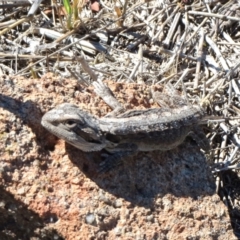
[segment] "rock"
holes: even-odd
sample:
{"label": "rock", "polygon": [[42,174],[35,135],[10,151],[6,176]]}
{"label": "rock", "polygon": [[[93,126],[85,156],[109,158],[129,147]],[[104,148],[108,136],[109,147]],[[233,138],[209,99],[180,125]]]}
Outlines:
{"label": "rock", "polygon": [[[176,239],[237,239],[233,234],[227,208],[215,193],[215,183],[205,157],[196,144],[188,139],[180,146],[170,152],[155,152],[139,153],[134,159],[126,161],[123,165],[107,174],[101,175],[97,174],[98,166],[101,161],[101,154],[97,152],[85,153],[69,145],[47,132],[40,124],[42,115],[50,109],[63,102],[74,103],[96,115],[102,116],[111,110],[94,93],[92,87],[86,89],[75,80],[59,79],[49,74],[40,79],[26,79],[19,77],[0,79],[1,92],[0,97],[0,158],[1,174],[0,225],[5,227],[0,228],[0,239],[5,239],[10,236],[29,239],[33,236],[37,236],[41,239]],[[109,82],[110,88],[119,90],[115,93],[127,108],[147,108],[155,106],[149,94],[149,87],[144,85],[115,83]]]}

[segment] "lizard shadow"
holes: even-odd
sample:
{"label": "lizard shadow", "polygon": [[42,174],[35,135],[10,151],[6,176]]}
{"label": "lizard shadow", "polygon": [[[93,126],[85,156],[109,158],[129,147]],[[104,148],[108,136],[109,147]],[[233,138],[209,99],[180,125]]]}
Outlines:
{"label": "lizard shadow", "polygon": [[221,180],[222,182],[222,186],[220,186],[219,193],[221,194],[219,194],[221,198],[226,204],[228,206],[229,216],[231,220],[231,224],[234,232],[236,236],[240,239],[240,230],[239,226],[240,214],[240,210],[238,202],[240,201],[240,179],[239,172],[235,172],[231,170],[229,170],[220,173]]}
{"label": "lizard shadow", "polygon": [[[58,233],[55,229],[51,228],[46,228],[46,225],[54,216],[51,214],[41,217],[36,213],[28,208],[28,206],[21,201],[16,199],[12,194],[5,190],[3,186],[0,186],[0,200],[1,204],[0,209],[0,239],[9,239],[7,240],[16,239],[39,239],[48,240],[56,238],[60,240],[64,240],[60,233]],[[55,216],[55,222],[57,219]]]}
{"label": "lizard shadow", "polygon": [[[40,155],[44,154],[46,151],[43,150],[50,149],[48,150],[54,149],[55,144],[57,140],[57,137],[49,133],[46,129],[41,126],[41,119],[43,114],[39,106],[34,102],[30,100],[24,101],[22,100],[24,99],[18,99],[18,100],[8,96],[1,94],[0,95],[0,108],[6,109],[8,111],[12,113],[17,117],[21,119],[22,123],[25,124],[30,127],[33,133],[35,133],[36,139],[36,141],[39,147],[39,151],[38,151]],[[10,132],[11,130],[11,126],[6,126],[5,132]]]}
{"label": "lizard shadow", "polygon": [[156,151],[154,152],[146,152],[139,153],[132,159],[126,160],[124,164],[105,174],[97,173],[99,164],[102,160],[101,153],[97,152],[85,153],[77,149],[66,143],[66,150],[70,160],[88,177],[96,183],[99,187],[112,194],[118,197],[121,197],[135,205],[138,205],[146,207],[151,207],[156,196],[162,197],[167,194],[171,194],[177,197],[190,197],[194,199],[198,199],[198,197],[215,194],[215,182],[207,163],[204,155],[195,144],[187,141],[182,145],[171,151],[165,152]]}

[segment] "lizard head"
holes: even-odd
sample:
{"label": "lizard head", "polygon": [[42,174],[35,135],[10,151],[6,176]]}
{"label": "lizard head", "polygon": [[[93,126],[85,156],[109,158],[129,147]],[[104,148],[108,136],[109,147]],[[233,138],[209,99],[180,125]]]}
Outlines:
{"label": "lizard head", "polygon": [[75,105],[67,103],[60,105],[46,113],[42,118],[41,125],[53,134],[85,152],[94,151],[98,151],[104,148],[106,144],[105,143],[104,138],[101,133],[99,126],[98,119],[89,113],[82,110]]}

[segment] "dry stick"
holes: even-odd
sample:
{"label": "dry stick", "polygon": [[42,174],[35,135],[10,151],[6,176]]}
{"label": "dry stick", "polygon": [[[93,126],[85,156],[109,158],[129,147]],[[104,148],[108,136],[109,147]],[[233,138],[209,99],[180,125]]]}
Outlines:
{"label": "dry stick", "polygon": [[149,23],[155,19],[161,14],[165,11],[167,11],[165,10],[171,6],[168,6],[162,9],[162,10],[158,12],[153,16],[152,16],[148,19],[145,21],[143,21],[147,24],[145,25],[149,25]]}
{"label": "dry stick", "polygon": [[113,76],[113,74],[109,72],[107,72],[103,70],[97,68],[91,67],[92,70],[103,73],[104,74],[109,76]]}
{"label": "dry stick", "polygon": [[104,1],[102,0],[100,0],[100,4],[105,8],[110,11],[113,11],[113,9],[105,5]]}
{"label": "dry stick", "polygon": [[[40,59],[44,57],[45,56],[37,55],[31,55],[17,54],[17,57],[21,59]],[[15,59],[16,55],[14,54],[8,54],[0,53],[0,58]],[[61,60],[64,61],[72,61],[73,59],[74,58],[66,57],[61,57]],[[53,57],[49,57],[49,59],[56,60],[60,59],[59,58],[58,56],[51,56]]]}
{"label": "dry stick", "polygon": [[17,65],[18,62],[18,58],[17,55],[18,51],[18,47],[17,46],[15,57],[15,63],[16,61],[15,68],[15,72],[17,72],[18,63]]}
{"label": "dry stick", "polygon": [[[67,49],[72,46],[76,44],[89,37],[91,35],[89,34],[86,35],[78,40],[78,41],[72,43],[52,53],[47,56],[44,57],[40,60],[32,64],[31,64],[25,68],[15,74],[16,75],[20,74],[28,70],[34,66],[50,57],[51,57],[60,52]],[[105,28],[107,27],[105,26],[96,31],[97,32],[98,32],[104,29]]]}
{"label": "dry stick", "polygon": [[216,55],[216,56],[219,60],[220,61],[222,66],[225,71],[228,71],[229,69],[229,68],[223,56],[218,47],[212,39],[206,35],[205,40],[206,38],[206,41],[209,45],[214,51]]}
{"label": "dry stick", "polygon": [[[54,9],[55,6],[54,3],[56,4],[56,0],[51,0],[51,6],[52,12],[53,24],[55,27],[56,23],[56,19]],[[58,9],[56,7],[56,10],[59,17],[60,15]]]}
{"label": "dry stick", "polygon": [[[234,170],[240,169],[240,163],[239,163],[232,165],[217,169],[213,171],[214,173],[216,172],[227,171],[225,170],[236,169]],[[235,160],[240,160],[238,159],[237,159]]]}
{"label": "dry stick", "polygon": [[70,36],[74,33],[75,33],[76,29],[77,31],[77,26],[76,28],[68,32],[60,37],[53,42],[58,43],[59,43],[66,38]]}
{"label": "dry stick", "polygon": [[[240,116],[240,109],[237,107],[233,105],[234,106],[231,106],[233,111],[238,115]],[[231,109],[230,110],[231,112]]]}
{"label": "dry stick", "polygon": [[[39,7],[42,1],[43,0],[33,0],[35,1],[31,0],[27,0],[31,3],[32,3],[32,5],[28,12],[28,16],[27,14],[28,17],[33,16],[34,16],[35,13]],[[47,18],[47,21],[51,21],[50,20],[46,14],[42,11],[40,11],[42,15],[46,20]]]}
{"label": "dry stick", "polygon": [[234,158],[237,153],[239,149],[238,145],[237,147],[236,145],[235,147],[227,161],[224,162],[225,166],[228,166],[233,163],[238,159],[235,158],[234,160]]}
{"label": "dry stick", "polygon": [[140,63],[140,77],[142,81],[144,80],[142,80],[143,66],[143,47],[141,43],[139,46],[139,48],[138,55],[141,62]]}
{"label": "dry stick", "polygon": [[214,82],[220,78],[224,76],[222,76],[223,74],[224,73],[220,72],[216,74],[211,77],[206,83],[206,87],[208,87]]}
{"label": "dry stick", "polygon": [[141,46],[140,45],[138,52],[138,59],[139,59],[137,63],[131,73],[129,77],[131,80],[135,77],[135,73],[136,73],[139,67],[142,62],[142,58],[143,54],[142,51],[143,51]]}
{"label": "dry stick", "polygon": [[202,50],[204,41],[204,32],[202,29],[200,32],[200,36],[199,47],[197,51],[197,59],[196,70],[196,74],[195,76],[193,88],[196,89],[198,88],[199,79],[200,77],[200,71],[202,59],[203,54]]}
{"label": "dry stick", "polygon": [[17,0],[19,1],[14,1],[14,4],[1,4],[0,6],[0,10],[2,8],[6,9],[7,8],[11,8],[19,6],[22,7],[32,5],[26,0],[26,2],[22,1]]}
{"label": "dry stick", "polygon": [[159,84],[162,83],[167,82],[171,79],[177,75],[179,74],[177,73],[173,73],[175,74],[171,74],[170,76],[162,78],[161,80],[155,83],[155,84]]}
{"label": "dry stick", "polygon": [[[152,17],[151,13],[148,18],[146,19],[148,20],[142,19],[141,19],[147,26],[147,31],[151,39],[153,36],[154,32],[156,28],[156,24],[155,24],[152,26],[151,22],[164,12],[165,12],[167,8],[170,8],[169,4],[168,6],[167,6],[160,11],[159,11],[154,15]],[[159,18],[160,20],[160,17]]]}
{"label": "dry stick", "polygon": [[230,106],[232,97],[232,81],[229,81],[229,85],[228,98],[228,106]]}
{"label": "dry stick", "polygon": [[211,12],[211,10],[208,3],[204,1],[203,3],[207,9],[210,14]]}
{"label": "dry stick", "polygon": [[[226,43],[227,46],[229,42],[229,45],[231,45],[240,46],[240,43],[239,45],[233,41],[233,40],[229,34],[225,32],[222,33],[222,34],[224,38],[228,41],[228,43]],[[235,53],[239,54],[239,48],[237,47],[232,49]],[[219,44],[218,42],[217,44]]]}
{"label": "dry stick", "polygon": [[79,56],[81,57],[76,57],[76,58],[81,64],[84,71],[87,72],[94,81],[97,81],[98,76],[97,78],[97,76],[92,70],[89,66],[87,62],[85,60],[83,56]]}
{"label": "dry stick", "polygon": [[[188,40],[185,45],[187,45],[197,33],[204,24],[208,21],[208,17],[207,17],[205,18],[204,18],[202,22],[200,22],[202,23],[198,25],[196,29],[195,29],[193,34],[192,34]],[[218,9],[218,5],[216,5],[213,9],[212,11],[214,12],[215,11]]]}
{"label": "dry stick", "polygon": [[[89,37],[91,35],[89,34],[86,35],[78,40],[78,41],[72,43],[52,53],[38,61],[32,64],[31,64],[14,75],[17,75],[26,71],[33,67],[35,65],[42,62],[43,61],[52,56],[66,49],[67,49],[72,46]],[[104,29],[105,29],[111,25],[113,23],[111,23],[109,24],[105,26],[104,26],[93,33],[96,33]],[[120,19],[122,18],[120,17],[118,18],[113,22],[117,22]],[[139,6],[143,3],[138,4],[140,5],[136,5]],[[131,13],[130,11],[129,14]]]}
{"label": "dry stick", "polygon": [[233,81],[232,82],[232,88],[234,89],[235,93],[238,97],[238,99],[240,95],[240,91],[238,85],[237,85],[235,80]]}
{"label": "dry stick", "polygon": [[128,51],[129,50],[130,51],[138,46],[139,44],[144,43],[144,42],[147,38],[147,36],[144,36],[138,39],[134,42],[126,47]]}
{"label": "dry stick", "polygon": [[74,79],[76,79],[85,86],[89,86],[89,85],[88,81],[84,79],[84,77],[80,74],[77,75],[76,72],[72,71],[70,67],[66,66],[66,68],[70,73]]}
{"label": "dry stick", "polygon": [[208,93],[208,95],[203,98],[202,102],[205,102],[208,98],[209,100],[210,96],[218,90],[219,90],[219,89],[223,84],[225,81],[224,77],[215,87],[212,91]]}
{"label": "dry stick", "polygon": [[[206,41],[213,50],[215,53],[217,57],[221,63],[223,68],[225,71],[229,70],[229,68],[219,49],[213,40],[207,35],[205,35],[205,39]],[[197,29],[197,27],[192,24],[189,24],[189,25],[192,29],[196,31]],[[187,23],[185,19],[183,19],[183,23],[184,23],[186,27]]]}
{"label": "dry stick", "polygon": [[180,52],[181,54],[183,47],[184,49],[184,43],[186,40],[187,33],[189,29],[188,13],[186,11],[185,13],[185,20],[186,18],[185,25],[185,31],[179,42],[180,43],[178,47],[177,46],[178,50],[176,51],[177,55],[176,58],[176,62],[175,67],[176,65],[176,70],[175,72],[179,71],[178,70],[178,63],[180,55]]}
{"label": "dry stick", "polygon": [[188,11],[189,14],[194,15],[199,15],[209,17],[215,17],[220,19],[224,21],[230,20],[234,21],[238,21],[239,23],[240,19],[240,18],[228,16],[220,14],[210,13],[204,12],[192,11]]}
{"label": "dry stick", "polygon": [[129,0],[125,0],[124,3],[122,14],[122,20],[121,18],[122,23],[123,23],[125,16],[127,8],[127,5]]}
{"label": "dry stick", "polygon": [[190,69],[188,68],[184,70],[183,73],[179,79],[175,84],[174,87],[176,87],[180,82],[183,83],[183,80],[189,72]]}
{"label": "dry stick", "polygon": [[[0,63],[0,65],[1,69],[2,69],[10,73],[11,74],[13,74],[15,72],[12,70],[13,69],[5,65]],[[2,72],[2,71],[1,70],[1,72]],[[1,73],[0,72],[0,74],[1,74]]]}
{"label": "dry stick", "polygon": [[234,208],[234,204],[230,195],[229,191],[227,191],[227,194],[226,192],[228,201],[230,204],[230,208],[233,209]]}
{"label": "dry stick", "polygon": [[222,32],[222,36],[229,42],[235,44],[235,43],[229,34],[225,32]]}
{"label": "dry stick", "polygon": [[185,46],[188,45],[188,44],[192,39],[198,32],[201,28],[206,22],[208,19],[209,18],[205,18],[202,22],[203,23],[199,24],[198,28],[197,26],[195,30],[194,28],[194,33],[190,36],[188,40],[186,41]]}
{"label": "dry stick", "polygon": [[[236,43],[226,42],[217,42],[217,44],[224,45],[229,45],[240,46],[240,43]],[[233,48],[233,50],[234,50],[234,49]]]}
{"label": "dry stick", "polygon": [[219,194],[220,186],[220,177],[218,176],[217,175],[215,183],[216,185],[216,193]]}
{"label": "dry stick", "polygon": [[129,77],[132,81],[133,79],[134,78],[137,71],[142,61],[141,59],[139,60],[138,61],[132,71]]}
{"label": "dry stick", "polygon": [[8,21],[2,22],[0,24],[0,29],[6,28],[8,26],[14,23],[15,23],[15,19],[14,21],[13,19]]}
{"label": "dry stick", "polygon": [[[231,140],[236,147],[240,148],[240,141],[236,133],[234,133],[233,135],[232,133]],[[230,133],[230,131],[228,127],[227,127],[225,123],[220,123],[220,126],[225,133],[228,134]]]}
{"label": "dry stick", "polygon": [[[144,19],[141,18],[137,13],[133,13],[134,16],[138,18],[138,19],[144,23],[144,25],[147,25],[148,32],[147,30],[149,36],[152,37],[152,32],[153,34],[155,27],[154,29],[155,25],[153,27],[150,23],[150,20],[148,21]],[[125,29],[121,32],[125,32],[129,29],[127,28],[128,29]],[[161,13],[165,11],[161,10],[160,13]],[[158,14],[159,16],[159,13]],[[152,21],[152,18],[151,19]]]}
{"label": "dry stick", "polygon": [[178,23],[180,18],[181,14],[179,11],[175,16],[172,24],[171,25],[169,30],[167,36],[163,42],[163,43],[166,47],[167,48],[169,47],[171,39],[172,39],[173,35],[174,34]]}
{"label": "dry stick", "polygon": [[[5,16],[1,18],[1,22],[3,22],[7,20],[12,19],[12,17],[15,17],[18,13],[22,11],[22,8],[21,7],[14,10],[11,10],[11,13],[5,14]],[[0,9],[1,7],[2,6],[4,5],[0,5]],[[16,20],[13,21],[16,22]],[[14,7],[16,7],[15,5]]]}
{"label": "dry stick", "polygon": [[[222,140],[220,148],[223,149],[226,147],[227,143],[228,135],[226,134],[222,136]],[[223,162],[224,160],[223,159],[225,158],[226,152],[225,151],[221,151],[219,157],[219,162]],[[220,125],[223,124],[225,123],[220,123]]]}
{"label": "dry stick", "polygon": [[186,37],[185,32],[179,41],[176,45],[176,49],[175,49],[174,53],[171,58],[166,65],[162,71],[161,69],[161,72],[157,75],[162,75],[166,72],[169,71],[169,70],[174,63],[175,61],[176,63],[176,58],[181,56],[180,50],[179,49],[182,45],[183,40],[185,37],[185,35]]}
{"label": "dry stick", "polygon": [[154,43],[157,41],[160,34],[163,30],[166,24],[168,24],[168,23],[175,15],[179,10],[179,6],[178,5],[169,17],[168,17],[164,23],[162,23],[160,29],[154,37],[153,37],[151,42]]}
{"label": "dry stick", "polygon": [[172,42],[178,42],[181,34],[181,28],[179,24],[174,35],[172,39]]}
{"label": "dry stick", "polygon": [[[102,49],[103,51],[103,46],[99,43],[98,42],[92,43],[88,41],[84,40],[83,40],[76,44],[77,48],[79,48],[79,44],[81,46],[81,50],[83,50],[91,54],[95,54],[96,51],[101,52]],[[66,35],[60,33],[53,30],[42,28],[33,28],[32,31],[37,34],[41,34],[50,38],[54,39],[60,38]],[[78,42],[79,39],[73,37],[72,42]]]}
{"label": "dry stick", "polygon": [[[169,50],[162,47],[159,47],[158,50],[159,54],[160,53],[166,54],[171,56],[175,56],[177,54],[173,51]],[[195,62],[197,61],[197,58],[192,56],[185,55],[184,53],[180,53],[180,55],[178,55],[182,58],[185,58],[191,60]]]}
{"label": "dry stick", "polygon": [[24,22],[26,22],[31,21],[32,17],[27,17],[22,19],[21,19],[8,27],[1,31],[0,32],[0,36],[1,36],[6,33],[10,30]]}
{"label": "dry stick", "polygon": [[182,75],[179,79],[174,86],[175,88],[177,86],[180,81],[182,84],[182,86],[185,98],[187,102],[188,105],[189,103],[189,101],[187,97],[187,93],[186,88],[183,81],[186,76],[189,72],[190,69],[189,68],[185,69]]}
{"label": "dry stick", "polygon": [[205,74],[204,78],[202,79],[203,85],[202,98],[205,98],[206,94],[206,79],[210,78],[209,77],[209,71],[206,65],[205,61],[203,61],[204,70]]}
{"label": "dry stick", "polygon": [[59,7],[57,1],[55,0],[51,0],[54,1],[54,5],[58,16],[59,16],[59,20],[61,25],[64,30],[66,30],[66,26],[65,28],[64,24],[62,20],[62,16],[61,13],[59,9],[61,9],[61,7]]}

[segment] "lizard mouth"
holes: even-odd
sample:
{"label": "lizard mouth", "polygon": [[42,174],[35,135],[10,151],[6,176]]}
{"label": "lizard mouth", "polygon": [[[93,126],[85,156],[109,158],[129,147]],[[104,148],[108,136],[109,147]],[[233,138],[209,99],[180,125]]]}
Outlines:
{"label": "lizard mouth", "polygon": [[70,130],[73,132],[78,136],[84,141],[84,140],[89,143],[103,144],[102,143],[103,141],[101,137],[96,129],[88,128],[90,127],[84,127],[76,126]]}
{"label": "lizard mouth", "polygon": [[[76,131],[72,131],[67,139],[64,140],[69,143],[79,149],[80,149],[85,152],[98,151],[102,150],[106,145],[106,144],[103,140],[102,142],[94,139],[85,132],[81,131],[75,132]],[[60,138],[62,137],[60,136],[59,136]]]}
{"label": "lizard mouth", "polygon": [[80,136],[78,137],[80,137],[87,142],[92,143],[100,144],[102,143],[100,139],[99,140],[97,139],[92,138],[89,134],[90,133],[87,133],[83,131],[80,131],[76,134]]}

